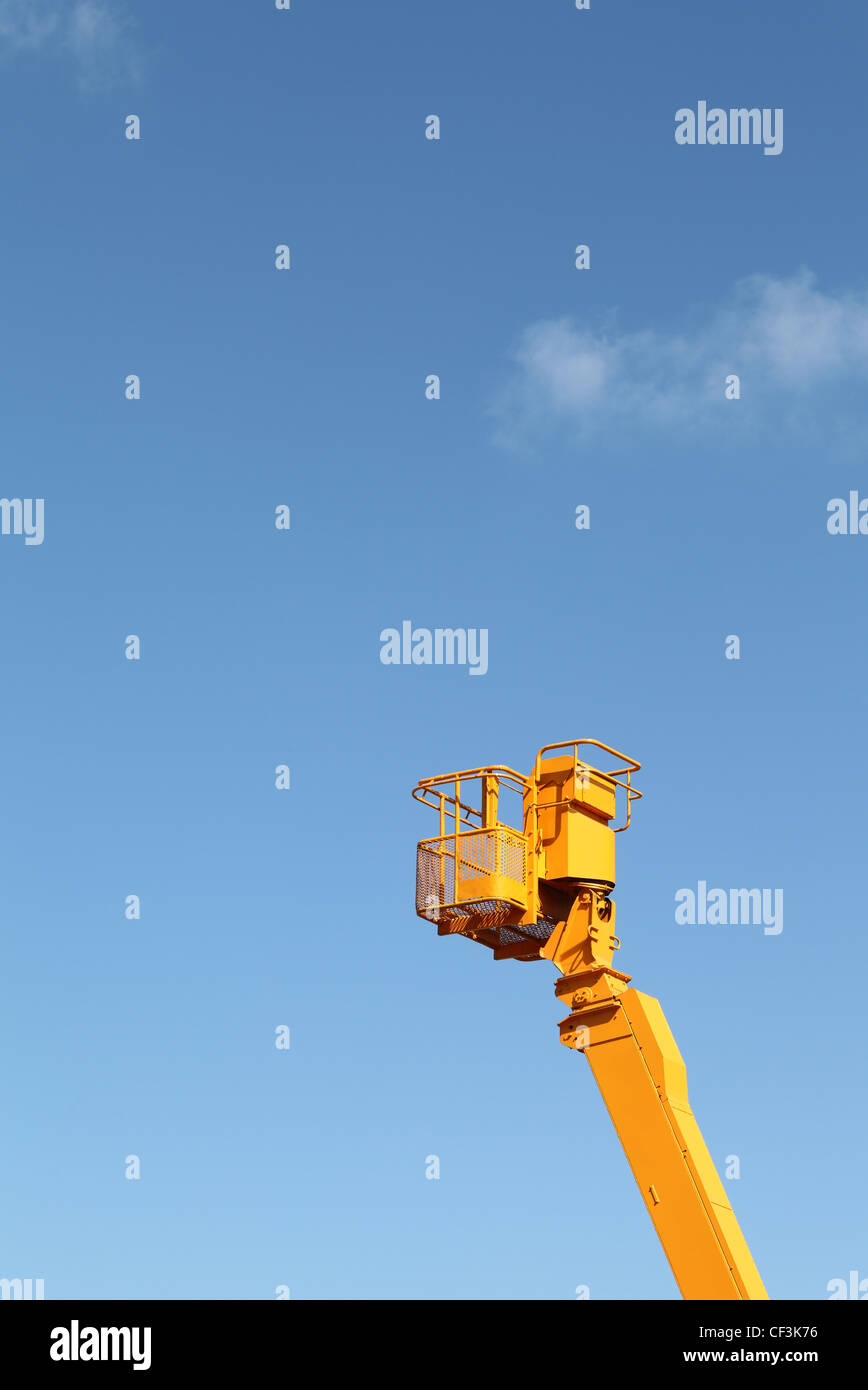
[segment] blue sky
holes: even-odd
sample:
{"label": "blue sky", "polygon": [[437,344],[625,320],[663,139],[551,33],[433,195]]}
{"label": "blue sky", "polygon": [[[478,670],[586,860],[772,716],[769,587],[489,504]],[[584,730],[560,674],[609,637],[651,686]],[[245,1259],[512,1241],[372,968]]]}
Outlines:
{"label": "blue sky", "polygon": [[[865,15],[854,5],[633,3],[357,3],[143,2],[0,3],[3,215],[3,497],[45,499],[44,543],[3,534],[3,896],[1,1277],[44,1278],[46,1297],[271,1298],[282,1284],[297,1298],[556,1298],[674,1298],[678,1294],[584,1059],[559,1046],[551,966],[498,963],[467,941],[443,941],[413,914],[415,842],[436,828],[408,796],[418,777],[491,762],[528,770],[541,743],[583,735],[604,739],[641,760],[644,798],[618,848],[619,964],[662,1003],[687,1063],[693,1107],[717,1164],[740,1156],[731,1199],[772,1297],[824,1298],[829,1280],[868,1270],[864,1053],[865,537],[828,534],[828,500],[866,494]],[[381,664],[379,633],[404,621],[489,630],[489,671]],[[784,150],[677,146],[674,112],[699,103],[784,109]],[[784,890],[784,928],[678,926],[674,893],[698,884]],[[741,399],[724,400],[725,374],[740,375]],[[276,505],[291,506],[291,531],[274,529]],[[124,659],[126,635],[141,636],[141,661]],[[275,245],[291,246],[291,270],[275,270]],[[274,789],[276,765],[291,767],[291,790]],[[141,896],[141,920],[124,918],[126,895]],[[124,399],[129,373],[141,376],[141,401]],[[141,117],[141,140],[123,138],[128,114]],[[590,270],[575,270],[575,245],[590,246]],[[741,637],[741,660],[724,659],[727,635]],[[128,1154],[141,1157],[141,1180],[124,1179]],[[591,507],[591,530],[575,530],[577,505]],[[273,1048],[279,1024],[291,1027],[290,1051]],[[425,1180],[426,1155],[440,1157],[440,1181]]]}

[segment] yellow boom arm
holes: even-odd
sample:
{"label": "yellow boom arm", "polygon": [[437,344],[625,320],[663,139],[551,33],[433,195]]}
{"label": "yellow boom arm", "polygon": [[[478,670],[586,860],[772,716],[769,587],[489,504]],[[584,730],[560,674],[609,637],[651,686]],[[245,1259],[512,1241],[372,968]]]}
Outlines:
{"label": "yellow boom arm", "polygon": [[768,1296],[689,1104],[685,1066],[658,1001],[631,988],[625,991],[592,1031],[584,1050],[681,1293],[685,1299],[763,1299]]}

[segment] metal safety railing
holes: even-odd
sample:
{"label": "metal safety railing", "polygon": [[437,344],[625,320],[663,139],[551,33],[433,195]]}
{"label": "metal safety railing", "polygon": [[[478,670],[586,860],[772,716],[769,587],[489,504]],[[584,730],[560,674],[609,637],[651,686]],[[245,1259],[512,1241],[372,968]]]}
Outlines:
{"label": "metal safety railing", "polygon": [[526,908],[528,888],[528,845],[526,835],[505,825],[463,831],[422,841],[417,846],[416,912],[426,914],[470,903],[497,903]]}
{"label": "metal safety railing", "polygon": [[[616,834],[628,828],[631,822],[631,809],[633,800],[642,798],[642,793],[630,785],[632,774],[641,770],[641,764],[627,755],[595,739],[585,738],[546,745],[538,751],[535,762],[533,780],[535,790],[538,786],[543,766],[543,755],[557,750],[572,749],[576,777],[584,773],[588,775],[595,774],[608,782],[626,792],[626,818],[623,825],[612,827]],[[578,748],[589,746],[598,748],[625,764],[610,770],[601,769],[579,758]],[[546,809],[570,805],[566,801],[547,803]]]}

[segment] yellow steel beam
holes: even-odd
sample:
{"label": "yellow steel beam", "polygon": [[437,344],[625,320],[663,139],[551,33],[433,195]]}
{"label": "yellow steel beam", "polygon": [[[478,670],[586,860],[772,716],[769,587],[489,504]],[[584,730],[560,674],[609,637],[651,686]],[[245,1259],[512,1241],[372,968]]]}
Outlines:
{"label": "yellow steel beam", "polygon": [[685,1066],[658,1000],[609,979],[621,991],[577,1009],[562,1025],[562,1041],[585,1052],[638,1186],[683,1297],[692,1300],[764,1299],[768,1296],[689,1104]]}

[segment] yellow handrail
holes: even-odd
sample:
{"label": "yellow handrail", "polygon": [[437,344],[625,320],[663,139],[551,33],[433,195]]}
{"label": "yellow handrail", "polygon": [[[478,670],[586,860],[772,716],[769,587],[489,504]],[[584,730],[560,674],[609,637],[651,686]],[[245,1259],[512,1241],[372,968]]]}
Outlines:
{"label": "yellow handrail", "polygon": [[[633,799],[641,799],[642,793],[631,786],[631,774],[641,770],[641,764],[624,753],[598,740],[590,738],[583,738],[544,745],[537,753],[534,768],[534,786],[539,782],[543,754],[560,749],[573,749],[574,766],[597,772],[627,793],[626,819],[624,825],[613,827],[614,832],[618,833],[628,828],[631,822],[631,808]],[[617,759],[623,760],[626,765],[608,771],[597,768],[578,757],[578,749],[585,746],[593,746],[599,748]],[[569,803],[563,802],[554,805],[565,805]]]}

